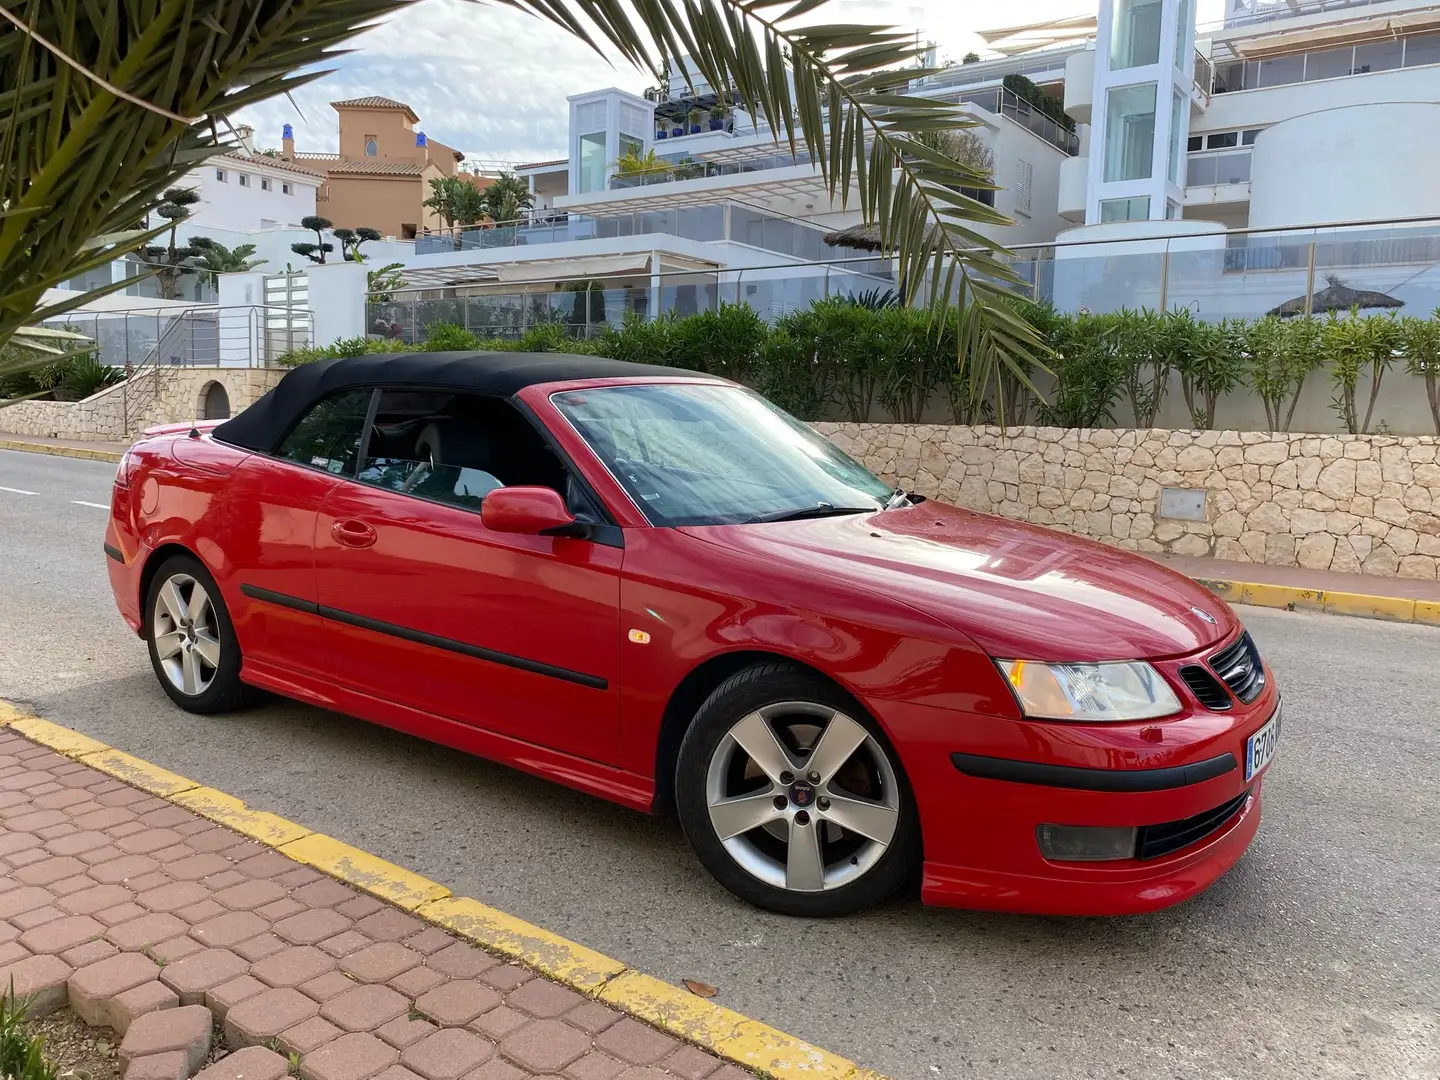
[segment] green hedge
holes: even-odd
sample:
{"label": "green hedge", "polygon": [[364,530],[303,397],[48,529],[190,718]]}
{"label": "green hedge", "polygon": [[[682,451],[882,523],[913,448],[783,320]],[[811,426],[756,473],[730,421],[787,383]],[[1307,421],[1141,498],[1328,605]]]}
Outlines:
{"label": "green hedge", "polygon": [[323,349],[296,350],[279,359],[285,366],[364,352],[482,350],[579,352],[710,373],[751,385],[800,418],[916,423],[944,404],[953,423],[1039,423],[1063,427],[1154,426],[1174,382],[1195,428],[1213,428],[1226,395],[1249,392],[1262,400],[1270,430],[1288,431],[1301,390],[1323,371],[1333,386],[1335,412],[1351,433],[1371,431],[1374,405],[1387,372],[1396,367],[1422,378],[1437,429],[1440,434],[1440,312],[1430,319],[1387,315],[1201,322],[1184,310],[1163,314],[1146,310],[1099,315],[1063,315],[1046,306],[1017,302],[1020,312],[1039,330],[1049,350],[1044,367],[1004,373],[994,394],[976,395],[958,358],[961,337],[969,348],[984,347],[961,332],[963,315],[953,311],[937,326],[926,311],[896,306],[891,295],[824,299],[769,324],[747,305],[723,305],[716,311],[646,320],[634,315],[588,339],[573,338],[565,324],[539,324],[517,340],[481,339],[456,325],[431,325],[425,342],[413,347],[391,340],[348,339]]}

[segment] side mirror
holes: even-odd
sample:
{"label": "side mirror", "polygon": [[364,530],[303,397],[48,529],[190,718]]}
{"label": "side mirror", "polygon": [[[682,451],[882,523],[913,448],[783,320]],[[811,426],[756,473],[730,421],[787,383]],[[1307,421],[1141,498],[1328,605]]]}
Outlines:
{"label": "side mirror", "polygon": [[573,535],[572,528],[578,524],[559,493],[551,488],[535,486],[517,486],[495,489],[486,494],[481,504],[481,521],[486,528],[498,532],[528,535]]}

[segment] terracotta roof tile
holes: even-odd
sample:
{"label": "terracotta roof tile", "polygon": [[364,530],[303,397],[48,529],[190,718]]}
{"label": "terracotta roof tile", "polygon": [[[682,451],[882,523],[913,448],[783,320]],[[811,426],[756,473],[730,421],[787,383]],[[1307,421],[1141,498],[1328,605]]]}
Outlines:
{"label": "terracotta roof tile", "polygon": [[424,170],[420,163],[387,161],[367,159],[339,159],[328,166],[327,170],[330,175],[371,175],[420,176]]}
{"label": "terracotta roof tile", "polygon": [[332,107],[337,109],[346,108],[370,108],[403,110],[410,115],[412,121],[418,122],[418,117],[409,105],[383,96],[366,96],[360,98],[331,102]]}
{"label": "terracotta roof tile", "polygon": [[269,167],[310,177],[323,180],[326,175],[324,171],[308,167],[298,162],[261,154],[246,154],[237,152],[216,155],[218,160]]}

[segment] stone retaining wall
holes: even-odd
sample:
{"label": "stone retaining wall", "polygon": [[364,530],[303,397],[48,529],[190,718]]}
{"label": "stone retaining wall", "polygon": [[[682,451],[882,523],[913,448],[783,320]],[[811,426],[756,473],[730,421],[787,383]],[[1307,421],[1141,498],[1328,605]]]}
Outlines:
{"label": "stone retaining wall", "polygon": [[[883,478],[944,501],[1098,539],[1131,550],[1436,580],[1440,573],[1440,438],[1162,430],[1084,430],[1038,427],[1010,429],[924,425],[821,423],[815,427]],[[1168,488],[1204,493],[1203,521],[1161,517],[1161,493]]]}
{"label": "stone retaining wall", "polygon": [[159,423],[181,422],[203,417],[206,395],[212,384],[218,383],[226,389],[231,415],[238,413],[278,383],[286,369],[214,367],[161,367],[144,370],[126,383],[118,384],[78,402],[26,401],[0,409],[0,432],[85,441],[126,441],[145,427]]}

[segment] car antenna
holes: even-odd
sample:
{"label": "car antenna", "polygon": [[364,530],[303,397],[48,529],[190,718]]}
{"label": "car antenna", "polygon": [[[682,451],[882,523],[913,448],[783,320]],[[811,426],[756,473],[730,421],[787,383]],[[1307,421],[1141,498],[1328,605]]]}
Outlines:
{"label": "car antenna", "polygon": [[201,438],[201,433],[198,428],[196,419],[192,418],[192,422],[191,427],[188,433],[188,437],[192,439],[197,439]]}

